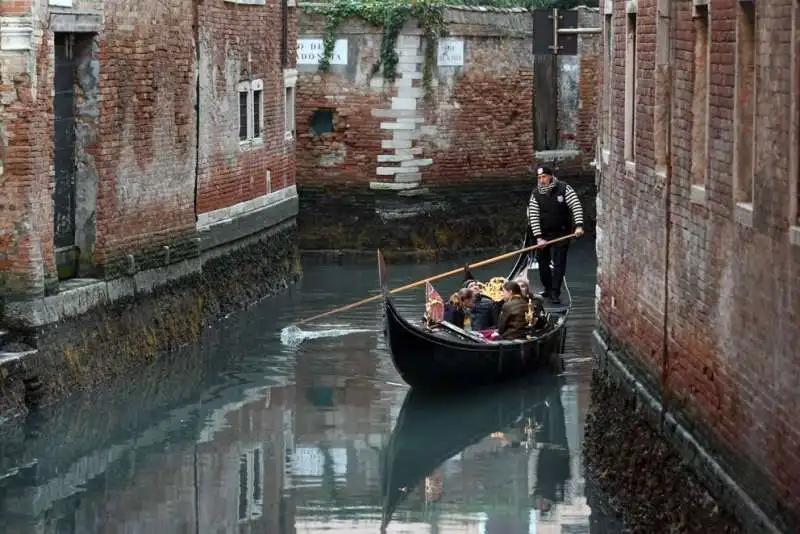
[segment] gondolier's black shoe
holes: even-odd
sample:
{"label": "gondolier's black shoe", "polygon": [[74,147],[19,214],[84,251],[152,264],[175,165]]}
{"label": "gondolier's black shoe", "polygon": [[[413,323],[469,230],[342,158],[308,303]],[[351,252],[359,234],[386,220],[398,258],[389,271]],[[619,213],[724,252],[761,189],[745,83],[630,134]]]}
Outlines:
{"label": "gondolier's black shoe", "polygon": [[552,293],[550,290],[546,290],[539,293],[537,294],[540,296],[544,299],[549,299],[552,297]]}
{"label": "gondolier's black shoe", "polygon": [[550,302],[553,304],[561,304],[561,300],[559,295],[554,294],[550,296]]}

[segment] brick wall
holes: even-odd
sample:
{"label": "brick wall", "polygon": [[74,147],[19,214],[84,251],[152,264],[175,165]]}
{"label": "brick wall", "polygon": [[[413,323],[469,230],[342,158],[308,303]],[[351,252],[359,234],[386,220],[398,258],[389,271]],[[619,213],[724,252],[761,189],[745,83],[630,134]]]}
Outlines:
{"label": "brick wall", "polygon": [[[197,215],[234,205],[294,184],[294,140],[285,134],[284,83],[293,80],[294,53],[281,65],[282,2],[269,0],[263,5],[245,5],[219,0],[198,3],[191,0],[74,0],[71,6],[49,6],[47,2],[5,2],[0,10],[5,36],[0,55],[0,131],[3,187],[0,196],[0,294],[12,300],[56,292],[59,276],[108,277],[177,262],[197,253]],[[56,35],[73,33],[71,49],[75,62],[74,104],[75,222],[75,272],[62,272],[66,261],[54,246],[54,197],[60,198],[56,179],[57,155],[54,150],[54,97]],[[263,143],[241,147],[238,138],[238,82],[257,78],[263,81],[264,120]],[[296,8],[289,8],[287,43],[297,42]],[[198,52],[200,87],[200,125],[198,133],[196,106],[198,99]],[[199,25],[199,51],[195,44],[195,17]]]}
{"label": "brick wall", "polygon": [[[626,7],[637,3],[613,3],[613,48],[611,78],[603,80],[602,90],[610,90],[610,109],[600,109],[601,128],[611,119],[611,142],[602,148],[598,206],[599,312],[603,332],[629,356],[628,360],[709,448],[720,454],[723,465],[771,517],[788,531],[797,531],[800,505],[800,395],[796,386],[800,373],[800,323],[800,290],[796,282],[800,268],[800,231],[796,227],[798,115],[797,48],[798,7],[792,0],[756,3],[756,95],[746,96],[736,90],[737,22],[741,9],[739,2],[713,2],[709,11],[711,33],[709,62],[707,131],[692,139],[693,123],[703,120],[702,108],[693,107],[696,39],[691,1],[638,0],[634,156],[625,158],[626,45]],[[734,120],[737,107],[755,101],[754,131],[735,139],[743,123]],[[737,205],[734,198],[735,181],[755,176],[751,205]],[[737,169],[738,155],[754,149],[754,169]],[[697,146],[708,141],[708,157]]]}
{"label": "brick wall", "polygon": [[[0,63],[0,87],[3,97],[0,107],[0,127],[2,131],[2,176],[3,184],[0,188],[0,269],[3,273],[0,286],[3,293],[23,295],[42,291],[44,282],[55,278],[52,217],[48,202],[53,188],[48,177],[52,147],[48,144],[35,141],[45,137],[52,127],[47,118],[52,106],[49,96],[51,91],[47,78],[50,41],[49,36],[35,32],[32,24],[18,30],[19,47],[26,51],[2,52]],[[32,18],[32,7],[29,2],[3,3],[2,17]]]}
{"label": "brick wall", "polygon": [[[329,73],[318,73],[313,66],[298,65],[299,76],[296,109],[297,135],[297,176],[299,184],[313,182],[323,175],[326,183],[362,183],[375,175],[377,155],[382,152],[382,141],[389,137],[379,128],[383,118],[373,116],[373,109],[389,109],[394,91],[382,91],[382,80],[377,78],[371,83],[368,76],[379,53],[382,31],[380,27],[369,27],[350,19],[340,27],[342,34],[351,36],[353,51],[349,52],[347,66],[332,65]],[[331,110],[333,114],[333,130],[324,136],[313,136],[310,125],[315,110]],[[301,10],[299,14],[300,36],[322,36],[325,19],[308,15]]]}
{"label": "brick wall", "polygon": [[[57,280],[53,239],[54,147],[53,143],[54,31],[69,31],[59,26],[43,27],[39,22],[55,15],[75,13],[105,21],[101,32],[76,38],[73,48],[77,66],[75,94],[76,227],[91,235],[91,243],[81,249],[82,260],[93,266],[106,263],[113,257],[152,248],[179,238],[194,230],[194,119],[192,95],[194,84],[194,51],[190,0],[100,3],[86,0],[74,2],[71,8],[50,8],[43,2],[35,13],[29,4],[18,13],[33,31],[29,50],[2,51],[3,80],[12,82],[2,89],[7,96],[2,111],[4,153],[3,164],[4,194],[0,226],[5,228],[3,254],[7,259],[3,293],[13,298],[39,293]],[[164,25],[140,25],[143,13],[151,13],[165,21]],[[81,235],[76,235],[76,244],[81,245]]]}
{"label": "brick wall", "polygon": [[[296,26],[295,7],[290,7],[288,39],[290,50],[287,65],[281,65],[282,14],[280,0],[268,0],[266,5],[239,5],[223,0],[209,0],[200,5],[200,120],[203,125],[200,133],[199,176],[197,203],[198,213],[204,213],[249,200],[294,184],[294,140],[285,138],[284,103],[284,68],[293,69],[295,61]],[[249,143],[239,143],[239,82],[263,80],[263,134],[260,140]]]}
{"label": "brick wall", "polygon": [[[95,262],[104,263],[116,255],[148,249],[171,241],[194,230],[194,205],[195,126],[193,105],[195,48],[192,27],[192,2],[188,0],[149,0],[140,2],[105,2],[105,28],[98,40],[100,103],[97,130],[91,145],[97,171],[97,201]],[[145,16],[154,16],[164,24],[140,24]]]}
{"label": "brick wall", "polygon": [[[332,65],[328,73],[318,73],[316,65],[299,65],[300,85],[297,104],[298,152],[298,184],[372,184],[372,188],[400,190],[432,185],[461,183],[493,177],[505,179],[527,177],[535,159],[560,159],[563,173],[586,174],[594,157],[594,119],[597,35],[581,37],[581,57],[562,58],[576,66],[569,75],[563,68],[566,92],[554,105],[560,106],[561,153],[535,154],[533,134],[533,90],[532,21],[530,13],[519,9],[480,11],[469,8],[451,8],[444,11],[451,37],[464,42],[463,66],[436,66],[433,90],[427,99],[421,82],[424,44],[414,20],[407,23],[398,39],[398,79],[394,85],[386,83],[380,75],[369,77],[381,43],[381,27],[368,27],[358,19],[347,20],[337,31],[337,38],[347,40],[347,62]],[[300,38],[321,38],[325,18],[300,11]],[[320,135],[310,129],[310,119],[316,110],[331,110],[334,116],[332,132]],[[581,10],[581,25],[597,26],[597,11]]]}

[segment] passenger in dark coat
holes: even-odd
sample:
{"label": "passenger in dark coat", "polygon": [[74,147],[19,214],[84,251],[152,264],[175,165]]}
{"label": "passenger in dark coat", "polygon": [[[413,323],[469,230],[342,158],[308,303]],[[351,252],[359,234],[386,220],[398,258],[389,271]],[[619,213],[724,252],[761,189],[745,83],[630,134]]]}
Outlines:
{"label": "passenger in dark coat", "polygon": [[465,284],[467,288],[472,290],[474,294],[474,302],[472,316],[472,329],[478,331],[492,329],[497,326],[498,317],[502,302],[496,302],[480,292],[480,287],[477,282],[473,280],[469,280]]}
{"label": "passenger in dark coat", "polygon": [[451,296],[450,301],[445,309],[444,320],[454,325],[467,330],[471,329],[471,309],[474,304],[474,294],[471,289],[463,288]]}
{"label": "passenger in dark coat", "polygon": [[497,332],[500,338],[508,340],[521,339],[525,339],[527,335],[527,323],[526,314],[528,310],[528,301],[522,297],[520,286],[516,282],[508,281],[503,286],[503,293],[504,301],[498,322]]}

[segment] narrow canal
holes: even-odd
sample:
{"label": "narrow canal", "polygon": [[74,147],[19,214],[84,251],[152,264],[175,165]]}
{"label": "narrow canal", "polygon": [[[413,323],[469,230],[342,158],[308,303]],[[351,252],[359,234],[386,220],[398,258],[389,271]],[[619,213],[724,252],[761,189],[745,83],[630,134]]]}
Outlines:
{"label": "narrow canal", "polygon": [[[407,393],[389,360],[380,329],[381,307],[369,304],[312,325],[308,338],[296,346],[282,342],[279,331],[291,322],[376,293],[377,275],[374,265],[305,265],[304,280],[287,294],[267,300],[206,330],[203,340],[97,392],[82,394],[23,423],[0,426],[0,517],[3,533],[197,533],[257,532],[282,533],[376,533],[380,531],[382,458]],[[536,438],[525,443],[514,429],[486,437],[444,461],[399,504],[386,531],[413,533],[621,533],[614,520],[602,516],[583,480],[581,456],[584,416],[589,400],[595,277],[594,245],[584,239],[571,252],[569,281],[575,304],[570,322],[565,371],[558,381],[548,380],[516,395],[537,407],[521,419]],[[432,444],[493,422],[487,410],[473,404],[461,428],[448,427],[446,418],[426,422]],[[389,266],[390,284],[395,286],[458,266],[459,260],[435,264]],[[421,288],[398,296],[402,312],[416,316],[422,312],[423,297]],[[482,279],[507,272],[510,261],[479,272]],[[455,280],[438,285],[444,295],[455,287]]]}

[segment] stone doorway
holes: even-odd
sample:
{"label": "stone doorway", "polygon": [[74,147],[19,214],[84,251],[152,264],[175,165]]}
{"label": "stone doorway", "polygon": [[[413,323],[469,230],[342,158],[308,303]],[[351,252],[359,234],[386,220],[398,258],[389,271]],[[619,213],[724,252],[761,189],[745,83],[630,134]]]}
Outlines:
{"label": "stone doorway", "polygon": [[93,254],[95,238],[95,213],[97,178],[93,159],[88,150],[94,142],[97,120],[99,116],[99,68],[95,35],[90,33],[56,32],[54,36],[53,155],[54,175],[53,210],[54,240],[58,278],[62,280],[93,275]]}

